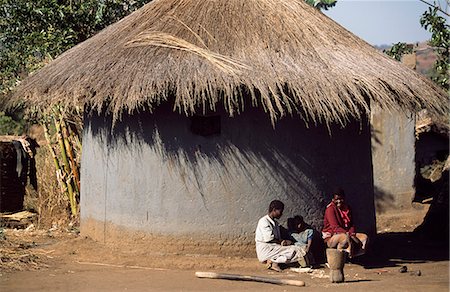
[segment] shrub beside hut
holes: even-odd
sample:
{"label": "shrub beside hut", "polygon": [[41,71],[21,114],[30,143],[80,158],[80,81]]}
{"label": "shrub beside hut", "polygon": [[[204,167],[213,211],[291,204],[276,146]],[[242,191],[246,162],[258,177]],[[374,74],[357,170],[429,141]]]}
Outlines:
{"label": "shrub beside hut", "polygon": [[22,83],[16,97],[26,104],[46,109],[56,105],[85,108],[81,178],[81,233],[104,241],[113,240],[115,235],[143,233],[153,238],[153,247],[159,242],[166,248],[182,246],[186,252],[191,245],[198,253],[199,244],[218,251],[228,244],[239,250],[252,248],[256,220],[266,212],[267,203],[276,198],[286,202],[286,217],[300,213],[316,227],[320,225],[324,209],[332,189],[338,186],[344,187],[362,232],[375,233],[375,220],[369,117],[371,101],[387,109],[416,111],[424,107],[435,113],[448,110],[444,93],[429,81],[385,56],[303,1],[289,0],[258,0],[196,1],[162,0],[154,1],[65,53]]}

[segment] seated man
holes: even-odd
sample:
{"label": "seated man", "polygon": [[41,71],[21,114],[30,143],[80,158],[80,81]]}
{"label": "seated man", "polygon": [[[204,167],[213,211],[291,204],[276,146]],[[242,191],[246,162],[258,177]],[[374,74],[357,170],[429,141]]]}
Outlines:
{"label": "seated man", "polygon": [[333,193],[333,197],[331,202],[326,209],[324,219],[324,226],[322,232],[322,236],[328,248],[336,248],[348,252],[350,257],[358,256],[364,254],[368,238],[366,234],[362,233],[357,233],[353,224],[351,211],[350,207],[345,204],[345,194],[343,190],[340,189]]}
{"label": "seated man", "polygon": [[314,259],[311,252],[311,247],[313,235],[314,233],[312,228],[304,222],[304,220],[302,216],[297,215],[292,218],[288,218],[288,225],[289,233],[294,245],[298,246],[302,248],[306,255],[305,255],[303,260],[299,260],[300,265],[303,267],[311,266],[314,265]]}
{"label": "seated man", "polygon": [[280,272],[282,272],[278,264],[281,263],[289,263],[296,262],[306,254],[300,247],[293,245],[290,240],[281,240],[279,225],[276,220],[282,216],[284,209],[284,205],[280,200],[275,200],[270,203],[268,214],[261,218],[258,222],[255,234],[256,248],[257,257],[260,262],[267,262],[267,268]]}

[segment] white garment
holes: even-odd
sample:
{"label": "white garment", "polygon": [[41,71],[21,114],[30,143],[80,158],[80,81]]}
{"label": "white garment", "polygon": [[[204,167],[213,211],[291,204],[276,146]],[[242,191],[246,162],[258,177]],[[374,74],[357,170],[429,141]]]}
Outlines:
{"label": "white garment", "polygon": [[286,263],[295,262],[299,260],[299,258],[305,255],[304,249],[298,246],[293,245],[287,246],[282,246],[277,243],[270,243],[273,239],[279,240],[281,239],[279,226],[278,222],[266,215],[259,220],[255,233],[256,251],[259,262],[263,262],[269,260],[278,263]]}

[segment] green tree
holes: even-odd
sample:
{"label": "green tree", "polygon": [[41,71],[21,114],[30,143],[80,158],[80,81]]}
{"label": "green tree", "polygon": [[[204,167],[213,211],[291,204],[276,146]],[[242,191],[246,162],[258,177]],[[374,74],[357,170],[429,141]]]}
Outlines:
{"label": "green tree", "polygon": [[[431,6],[428,10],[424,12],[420,20],[421,26],[432,33],[431,38],[428,43],[429,45],[433,47],[437,55],[437,60],[433,66],[433,68],[430,77],[434,82],[446,90],[449,91],[450,61],[449,57],[450,51],[450,26],[447,24],[446,19],[438,14],[439,12],[449,16],[437,3],[431,4],[425,1],[421,1]],[[413,51],[412,46],[400,42],[395,44],[389,49],[383,51],[388,55],[400,61],[402,56]],[[450,5],[449,0],[446,5]]]}
{"label": "green tree", "polygon": [[145,4],[148,0],[32,0],[0,0],[0,95],[4,95],[14,88],[19,81],[35,70],[41,67],[64,51],[85,40],[108,25],[116,21]]}
{"label": "green tree", "polygon": [[438,58],[433,67],[433,72],[430,78],[439,85],[448,91],[450,89],[449,85],[450,67],[450,60],[449,56],[450,52],[450,26],[446,23],[446,19],[438,14],[441,8],[437,7],[432,8],[430,7],[422,16],[419,23],[426,29],[430,31],[432,34],[429,44],[434,47]]}
{"label": "green tree", "polygon": [[337,1],[338,0],[305,0],[308,4],[316,8],[321,10],[322,9],[327,10],[330,8],[335,6]]}
{"label": "green tree", "polygon": [[402,42],[399,42],[395,44],[390,48],[386,50],[383,50],[383,52],[392,57],[398,61],[401,61],[401,57],[405,54],[408,54],[413,52],[413,46],[407,44]]}
{"label": "green tree", "polygon": [[0,111],[0,135],[19,135],[23,134],[24,130],[24,126],[23,122],[17,121],[13,119],[10,115],[6,115],[5,112]]}

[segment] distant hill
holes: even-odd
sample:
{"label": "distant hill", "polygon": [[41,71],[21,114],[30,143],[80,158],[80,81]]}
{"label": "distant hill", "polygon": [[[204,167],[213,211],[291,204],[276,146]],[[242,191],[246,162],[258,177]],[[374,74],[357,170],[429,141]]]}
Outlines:
{"label": "distant hill", "polygon": [[[416,71],[422,75],[429,76],[430,71],[437,58],[433,48],[429,46],[427,42],[421,42],[414,45],[414,51],[416,54]],[[393,45],[382,44],[384,45],[376,45],[374,46],[377,50],[382,51],[390,49]]]}
{"label": "distant hill", "polygon": [[415,50],[416,54],[416,71],[417,71],[422,74],[428,76],[433,66],[437,59],[437,56],[433,48],[426,43],[420,43]]}
{"label": "distant hill", "polygon": [[382,51],[386,49],[390,49],[389,48],[393,46],[391,45],[383,44],[381,45],[374,45],[374,49],[375,48],[378,50]]}

